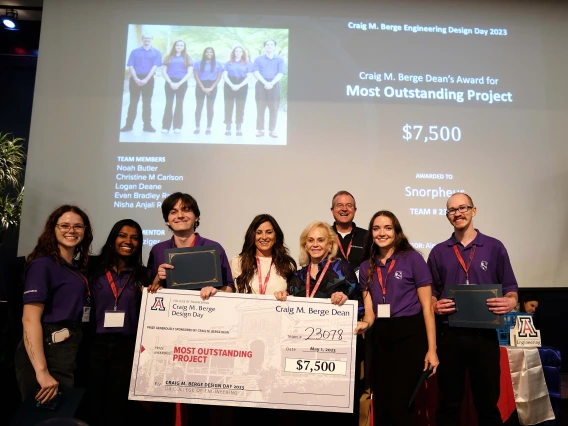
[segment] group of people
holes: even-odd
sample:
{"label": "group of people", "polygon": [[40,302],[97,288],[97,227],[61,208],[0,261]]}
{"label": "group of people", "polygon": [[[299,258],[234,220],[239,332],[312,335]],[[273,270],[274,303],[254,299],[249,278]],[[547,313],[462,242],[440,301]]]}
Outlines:
{"label": "group of people", "polygon": [[255,82],[255,98],[257,106],[256,137],[265,136],[265,111],[269,111],[268,135],[277,139],[276,127],[278,111],[280,106],[281,87],[280,81],[287,71],[284,59],[275,53],[277,42],[271,38],[264,42],[264,55],[257,56],[252,64],[243,46],[237,46],[232,49],[227,62],[223,64],[216,58],[214,47],[205,47],[201,60],[193,61],[187,51],[186,43],[182,40],[175,41],[170,51],[163,59],[160,51],[152,46],[153,36],[144,33],[142,37],[142,45],[131,52],[128,59],[130,101],[125,124],[120,132],[132,132],[140,98],[142,96],[142,109],[143,131],[152,133],[156,131],[151,122],[151,105],[154,88],[154,76],[158,67],[162,67],[166,102],[162,122],[162,133],[180,133],[183,125],[183,104],[188,85],[188,81],[192,76],[195,80],[195,95],[196,101],[194,134],[201,134],[201,118],[204,105],[206,105],[206,121],[205,135],[210,135],[214,116],[214,107],[218,86],[222,80],[224,87],[225,136],[231,136],[234,110],[235,134],[241,136],[249,84]]}
{"label": "group of people", "polygon": [[[92,424],[124,424],[142,287],[147,286],[149,292],[159,292],[165,285],[166,271],[174,267],[165,261],[164,249],[212,245],[218,246],[222,273],[222,288],[205,287],[200,290],[202,299],[209,299],[219,291],[274,295],[279,301],[291,296],[329,299],[332,304],[341,305],[350,299],[359,301],[359,319],[353,332],[358,335],[357,363],[362,360],[365,344],[373,350],[368,359],[376,425],[415,425],[418,419],[408,403],[419,376],[428,369],[438,376],[440,392],[439,425],[459,425],[466,369],[470,372],[472,391],[481,426],[502,424],[497,404],[499,397],[499,350],[497,334],[492,330],[449,327],[447,317],[455,311],[454,302],[446,297],[445,286],[461,284],[502,284],[504,297],[487,299],[487,309],[496,314],[505,314],[517,306],[517,284],[506,249],[500,241],[483,234],[472,225],[477,209],[468,194],[457,193],[448,199],[446,216],[453,227],[451,238],[435,246],[426,262],[409,242],[397,217],[391,211],[381,210],[372,216],[367,229],[357,227],[353,221],[357,208],[353,194],[341,190],[332,197],[333,226],[321,221],[311,222],[300,235],[299,268],[286,247],[282,230],[273,216],[266,214],[256,215],[246,231],[241,252],[229,260],[222,246],[196,232],[200,222],[200,212],[197,202],[191,195],[179,192],[171,194],[162,204],[163,218],[173,237],[152,247],[147,267],[142,263],[142,231],[136,221],[125,219],[115,224],[98,256],[88,256],[93,234],[88,216],[76,206],[62,205],[49,216],[37,245],[26,260],[23,323],[25,333],[16,353],[17,376],[23,399],[33,393],[39,402],[46,402],[56,396],[59,386],[73,386],[77,350],[81,341],[82,323],[87,321],[94,336],[91,350],[89,392],[92,410]],[[358,424],[359,414],[357,408],[349,423]]]}

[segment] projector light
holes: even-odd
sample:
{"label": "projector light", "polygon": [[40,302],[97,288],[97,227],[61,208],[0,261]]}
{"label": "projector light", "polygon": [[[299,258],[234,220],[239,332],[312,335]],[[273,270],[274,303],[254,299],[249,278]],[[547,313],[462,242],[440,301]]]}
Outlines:
{"label": "projector light", "polygon": [[14,9],[7,9],[5,15],[0,16],[0,19],[5,29],[12,30],[16,30],[18,26],[18,21],[17,23],[18,16],[18,12]]}

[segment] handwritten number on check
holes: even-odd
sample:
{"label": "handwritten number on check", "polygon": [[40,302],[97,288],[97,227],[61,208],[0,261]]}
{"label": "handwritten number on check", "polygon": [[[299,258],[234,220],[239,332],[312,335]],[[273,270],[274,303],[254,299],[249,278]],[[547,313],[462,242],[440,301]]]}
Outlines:
{"label": "handwritten number on check", "polygon": [[342,329],[336,330],[324,330],[323,332],[321,328],[306,327],[305,331],[311,330],[310,335],[304,340],[341,340],[343,339],[342,335],[343,331]]}

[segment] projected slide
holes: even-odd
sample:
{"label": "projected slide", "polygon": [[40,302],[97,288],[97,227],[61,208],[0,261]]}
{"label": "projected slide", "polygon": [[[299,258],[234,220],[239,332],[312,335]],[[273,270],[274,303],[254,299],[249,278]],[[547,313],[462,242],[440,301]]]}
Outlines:
{"label": "projected slide", "polygon": [[288,30],[284,29],[153,25],[129,25],[121,115],[120,142],[286,145],[287,136],[288,50]]}
{"label": "projected slide", "polygon": [[[47,216],[57,203],[75,203],[87,209],[95,224],[93,251],[97,252],[115,221],[128,217],[138,221],[144,230],[144,255],[153,245],[172,236],[162,217],[161,202],[175,191],[188,192],[197,199],[201,213],[198,233],[221,243],[230,257],[240,252],[247,227],[258,213],[272,214],[282,227],[292,256],[299,255],[298,238],[305,226],[314,220],[333,221],[330,206],[332,195],[342,189],[354,194],[357,206],[355,224],[366,229],[373,213],[385,209],[394,212],[414,247],[426,257],[433,246],[450,237],[453,228],[445,216],[446,199],[457,191],[470,194],[478,208],[474,224],[483,233],[501,239],[507,248],[520,284],[558,285],[568,279],[568,264],[563,257],[562,243],[568,238],[568,178],[568,146],[565,142],[568,102],[566,50],[568,5],[556,8],[545,2],[455,2],[404,0],[330,0],[262,2],[244,0],[199,2],[140,0],[89,3],[60,0],[49,2],[42,26],[42,45],[36,83],[19,252],[29,254]],[[539,237],[527,242],[525,227],[539,218]],[[68,52],[85,52],[80,60],[71,60]],[[110,16],[106,26],[101,32],[100,19]]]}

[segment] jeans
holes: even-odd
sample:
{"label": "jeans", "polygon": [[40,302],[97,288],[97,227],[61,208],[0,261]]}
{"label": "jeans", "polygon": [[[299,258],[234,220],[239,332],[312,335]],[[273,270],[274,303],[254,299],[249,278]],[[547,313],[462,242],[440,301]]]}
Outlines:
{"label": "jeans", "polygon": [[[202,112],[206,97],[207,121],[207,128],[211,128],[214,112],[214,105],[217,93],[217,85],[207,96],[205,93],[197,83],[195,91],[196,101],[195,121],[197,129],[200,127],[201,117]],[[202,80],[201,82],[205,88],[211,87],[216,81]]]}
{"label": "jeans", "polygon": [[[61,386],[68,387],[74,387],[74,372],[76,368],[76,356],[78,348],[82,338],[81,323],[62,323],[58,324],[42,324],[44,340],[43,347],[49,373]],[[31,394],[36,392],[40,389],[36,379],[36,374],[26,350],[22,339],[17,347],[15,355],[15,360],[16,376],[23,401]],[[49,344],[47,342],[53,332],[63,328],[68,328],[70,332],[69,338],[59,343]]]}
{"label": "jeans", "polygon": [[[181,129],[183,124],[183,105],[184,97],[188,87],[187,80],[177,90],[173,90],[168,82],[165,83],[165,89],[166,101],[162,125],[162,129],[166,129],[169,130],[172,126],[172,120],[174,129]],[[177,83],[182,79],[170,78],[172,82]],[[172,112],[175,97],[175,109],[172,117]]]}
{"label": "jeans", "polygon": [[268,107],[269,115],[269,131],[274,131],[276,127],[277,116],[280,104],[280,97],[281,87],[279,82],[274,85],[272,89],[269,90],[265,89],[264,84],[258,81],[255,87],[255,97],[257,105],[257,130],[263,131],[265,126],[265,111]]}
{"label": "jeans", "polygon": [[[141,95],[142,98],[142,115],[144,126],[151,126],[151,100],[154,89],[154,77],[150,78],[146,85],[139,87],[131,76],[129,82],[130,102],[125,126],[132,127],[136,117],[138,104]],[[144,79],[147,75],[136,75],[140,79]]]}

